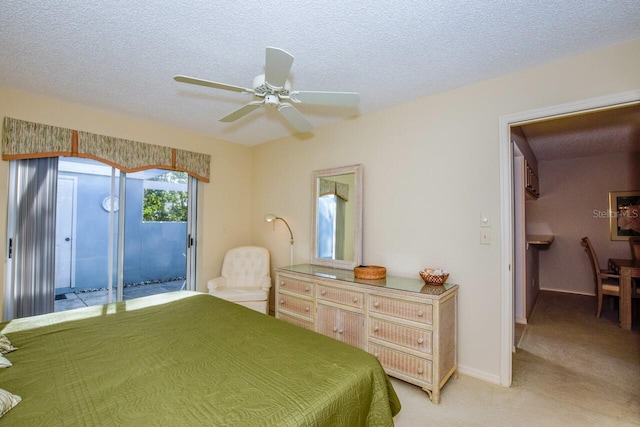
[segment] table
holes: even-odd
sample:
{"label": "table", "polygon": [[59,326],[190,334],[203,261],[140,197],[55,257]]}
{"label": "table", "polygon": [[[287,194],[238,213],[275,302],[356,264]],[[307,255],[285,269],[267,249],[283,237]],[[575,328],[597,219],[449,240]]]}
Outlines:
{"label": "table", "polygon": [[632,296],[632,278],[640,278],[640,260],[622,259],[609,259],[609,268],[619,274],[620,274],[620,327],[623,329],[630,330],[632,325],[632,312],[631,308]]}
{"label": "table", "polygon": [[537,245],[546,246],[550,245],[553,241],[554,239],[554,235],[526,235],[526,243],[532,245]]}

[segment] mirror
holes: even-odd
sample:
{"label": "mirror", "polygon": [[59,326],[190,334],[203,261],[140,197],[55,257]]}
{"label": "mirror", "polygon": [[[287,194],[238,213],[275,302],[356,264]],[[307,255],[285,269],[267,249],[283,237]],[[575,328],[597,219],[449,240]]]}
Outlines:
{"label": "mirror", "polygon": [[362,254],[362,169],[361,165],[353,165],[343,167],[314,171],[312,182],[313,187],[312,222],[312,264],[345,269],[350,269],[361,264]]}

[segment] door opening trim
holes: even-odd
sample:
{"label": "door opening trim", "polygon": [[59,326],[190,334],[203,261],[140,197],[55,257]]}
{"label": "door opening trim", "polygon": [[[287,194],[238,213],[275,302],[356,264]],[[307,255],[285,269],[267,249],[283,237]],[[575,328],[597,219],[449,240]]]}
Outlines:
{"label": "door opening trim", "polygon": [[606,109],[632,105],[640,103],[640,90],[625,92],[517,113],[499,117],[500,188],[500,198],[501,264],[501,312],[500,353],[500,384],[507,387],[511,385],[512,379],[512,357],[514,314],[513,306],[514,286],[513,272],[511,266],[514,262],[514,249],[513,245],[514,229],[514,202],[512,193],[513,179],[513,155],[510,142],[511,126],[554,118],[565,115],[572,115]]}

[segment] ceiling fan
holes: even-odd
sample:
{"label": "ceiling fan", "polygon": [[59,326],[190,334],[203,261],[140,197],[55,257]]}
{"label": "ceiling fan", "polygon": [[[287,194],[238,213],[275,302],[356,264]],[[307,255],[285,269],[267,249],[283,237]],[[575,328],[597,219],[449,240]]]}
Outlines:
{"label": "ceiling fan", "polygon": [[248,103],[220,119],[221,122],[234,122],[262,106],[275,107],[284,118],[296,129],[300,132],[306,132],[312,129],[312,125],[293,104],[307,103],[312,104],[345,107],[356,107],[359,102],[359,94],[354,92],[299,91],[292,91],[290,83],[287,79],[294,59],[292,55],[281,49],[273,47],[266,47],[265,74],[259,75],[253,79],[253,89],[180,75],[175,76],[174,80],[184,83],[193,84],[237,92],[253,94],[256,100]]}

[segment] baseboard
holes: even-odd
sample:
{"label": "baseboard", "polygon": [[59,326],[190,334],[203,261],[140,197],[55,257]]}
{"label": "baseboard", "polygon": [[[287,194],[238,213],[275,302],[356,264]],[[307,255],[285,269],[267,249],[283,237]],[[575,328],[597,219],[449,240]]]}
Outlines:
{"label": "baseboard", "polygon": [[462,365],[458,365],[458,372],[459,374],[468,376],[484,381],[494,384],[500,385],[500,378],[498,375],[490,374],[486,372],[477,369]]}
{"label": "baseboard", "polygon": [[516,317],[515,319],[515,323],[526,325],[527,323],[527,319],[523,317]]}
{"label": "baseboard", "polygon": [[567,290],[563,289],[543,288],[540,288],[540,291],[546,291],[562,293],[566,293],[571,294],[588,296],[595,297],[595,293],[588,293],[576,291]]}

